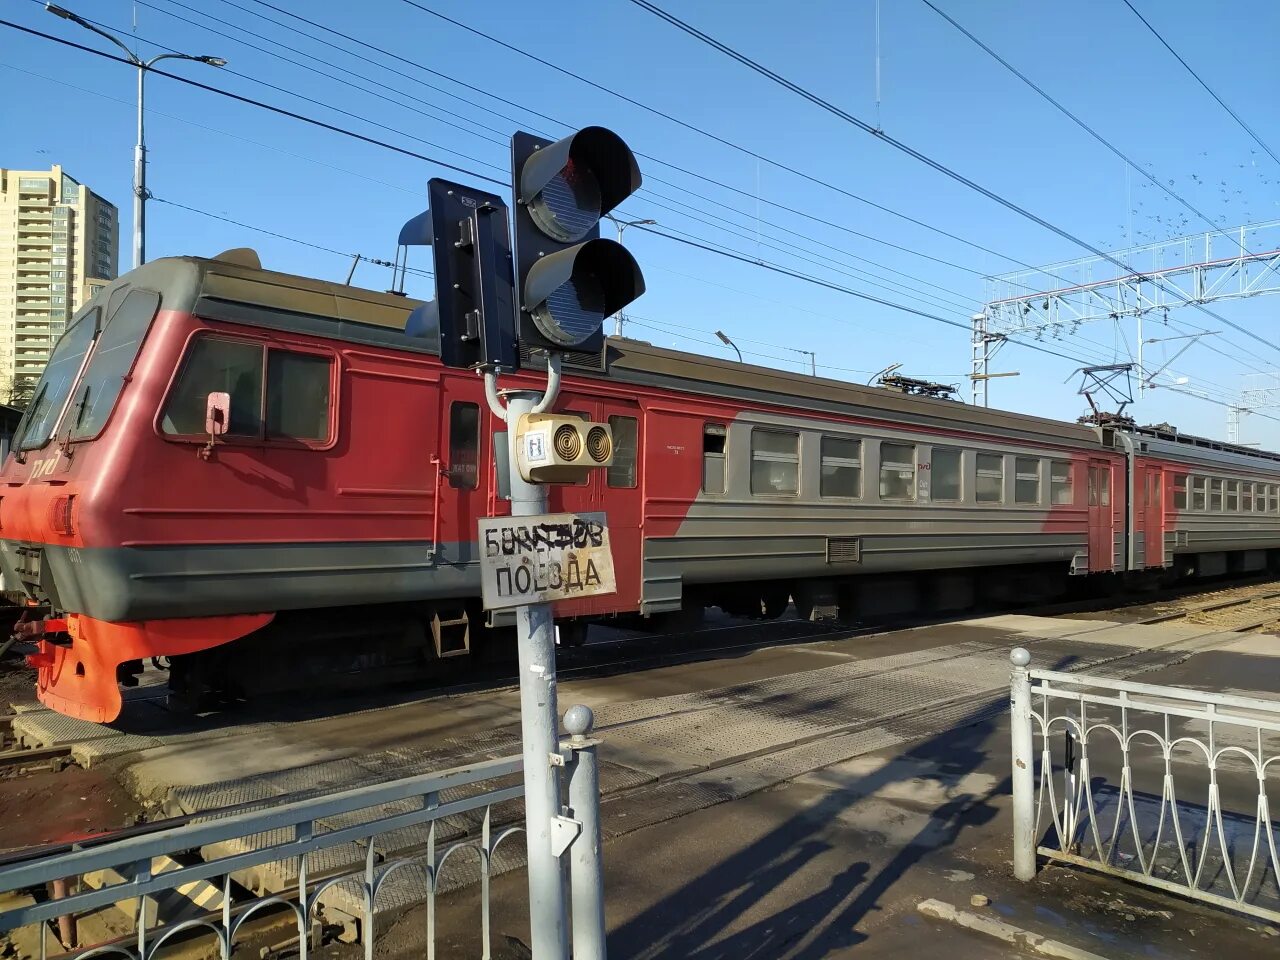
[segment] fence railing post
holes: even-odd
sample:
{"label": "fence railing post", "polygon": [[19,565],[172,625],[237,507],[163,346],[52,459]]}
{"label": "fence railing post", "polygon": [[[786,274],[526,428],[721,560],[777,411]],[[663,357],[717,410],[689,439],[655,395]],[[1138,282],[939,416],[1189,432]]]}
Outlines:
{"label": "fence railing post", "polygon": [[564,728],[571,735],[567,745],[573,752],[568,779],[569,803],[573,818],[581,824],[581,831],[572,844],[569,853],[572,947],[573,960],[606,960],[606,947],[600,819],[600,797],[597,740],[589,738],[594,722],[592,711],[584,705],[575,705],[564,714]]}
{"label": "fence railing post", "polygon": [[1035,825],[1035,761],[1031,685],[1028,667],[1032,655],[1025,648],[1015,648],[1011,653],[1011,753],[1012,757],[1013,845],[1014,874],[1017,879],[1029,882],[1037,873]]}

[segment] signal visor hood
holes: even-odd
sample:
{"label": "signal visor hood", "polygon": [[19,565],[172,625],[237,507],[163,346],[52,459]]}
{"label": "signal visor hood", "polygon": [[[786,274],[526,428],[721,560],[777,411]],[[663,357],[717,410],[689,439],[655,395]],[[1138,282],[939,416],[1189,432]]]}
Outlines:
{"label": "signal visor hood", "polygon": [[598,126],[588,126],[572,135],[538,150],[531,155],[522,170],[519,187],[519,200],[530,203],[543,189],[570,162],[590,169],[599,184],[601,201],[600,216],[605,216],[640,187],[642,179],[638,165],[631,150],[619,136],[606,128]]}

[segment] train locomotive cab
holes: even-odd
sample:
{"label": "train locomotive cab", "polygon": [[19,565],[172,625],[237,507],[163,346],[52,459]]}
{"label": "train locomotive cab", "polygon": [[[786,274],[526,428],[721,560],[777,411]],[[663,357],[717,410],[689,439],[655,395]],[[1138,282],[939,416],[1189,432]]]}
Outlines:
{"label": "train locomotive cab", "polygon": [[[475,535],[477,518],[504,511],[493,484],[492,420],[479,377],[441,367],[437,329],[406,327],[417,300],[264,270],[249,250],[232,256],[154,260],[107,287],[77,314],[56,347],[0,474],[0,561],[6,585],[26,611],[16,633],[36,643],[37,697],[53,710],[96,722],[111,722],[122,710],[121,684],[130,685],[149,659],[169,659],[169,694],[191,703],[383,680],[394,682],[453,673],[471,660],[473,638],[482,638],[486,658],[507,643],[506,628],[483,623]],[[603,612],[585,608],[565,611],[568,618]]]}
{"label": "train locomotive cab", "polygon": [[29,659],[38,669],[37,695],[48,707],[95,722],[113,720],[121,709],[120,681],[127,683],[145,657],[185,653],[230,639],[270,621],[270,615],[224,618],[220,624],[150,616],[132,602],[129,565],[118,562],[128,543],[133,505],[129,491],[137,488],[140,476],[158,467],[153,451],[155,403],[174,370],[167,356],[186,334],[195,271],[174,270],[172,261],[157,261],[105,287],[73,317],[56,346],[14,436],[11,452],[0,472],[0,561],[8,598],[25,609],[15,631],[38,646]]}

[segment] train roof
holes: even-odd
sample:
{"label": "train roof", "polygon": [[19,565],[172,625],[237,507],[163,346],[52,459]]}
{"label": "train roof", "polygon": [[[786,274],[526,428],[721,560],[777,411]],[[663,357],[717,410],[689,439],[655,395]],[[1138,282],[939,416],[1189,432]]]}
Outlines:
{"label": "train roof", "polygon": [[[116,280],[99,297],[128,282],[162,290],[170,303],[184,303],[202,316],[438,354],[438,327],[406,334],[409,313],[425,302],[407,296],[262,269],[253,251],[237,249],[213,258],[177,257],[155,260]],[[663,385],[691,392],[765,403],[785,403],[818,413],[847,414],[851,407],[893,420],[1023,439],[1097,447],[1099,438],[1095,428],[1051,419],[920,396],[672,350],[625,338],[609,337],[608,343],[610,379],[640,384]],[[1177,444],[1179,449],[1280,461],[1280,455],[1184,435],[1169,427],[1144,427],[1131,430],[1159,444]],[[585,376],[600,373],[582,368]]]}

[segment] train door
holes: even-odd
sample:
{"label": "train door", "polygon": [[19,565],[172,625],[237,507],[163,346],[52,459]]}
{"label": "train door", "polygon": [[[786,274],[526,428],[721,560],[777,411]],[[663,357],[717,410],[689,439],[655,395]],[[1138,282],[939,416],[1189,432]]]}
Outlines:
{"label": "train door", "polygon": [[482,469],[486,420],[485,413],[470,391],[463,392],[464,384],[455,378],[446,377],[442,383],[440,443],[431,463],[433,490],[433,537],[437,542],[437,555],[443,560],[457,562],[477,539],[477,519],[486,514],[488,491],[482,481]]}
{"label": "train door", "polygon": [[608,524],[617,589],[617,593],[557,604],[557,616],[587,616],[639,610],[642,586],[641,554],[642,548],[642,482],[639,452],[643,428],[640,407],[635,403],[613,399],[601,400],[564,396],[557,405],[557,412],[577,414],[585,419],[610,424],[614,438],[614,465],[606,469],[591,470],[588,481],[575,485],[558,485],[552,488],[550,503],[552,511],[604,512]]}
{"label": "train door", "polygon": [[1090,573],[1112,571],[1114,563],[1114,518],[1111,502],[1111,482],[1112,466],[1109,461],[1101,459],[1090,459],[1088,466],[1089,561]]}
{"label": "train door", "polygon": [[1164,519],[1163,496],[1164,477],[1163,470],[1158,466],[1146,464],[1145,468],[1143,529],[1144,533],[1144,567],[1162,567],[1164,563]]}

